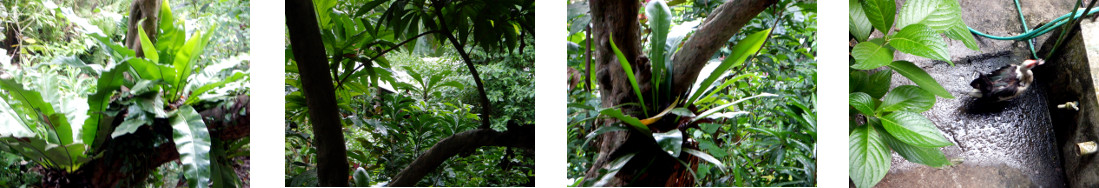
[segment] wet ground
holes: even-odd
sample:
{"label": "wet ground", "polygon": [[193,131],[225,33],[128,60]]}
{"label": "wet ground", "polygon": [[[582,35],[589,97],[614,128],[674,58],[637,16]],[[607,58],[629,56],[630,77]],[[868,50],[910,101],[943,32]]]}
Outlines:
{"label": "wet ground", "polygon": [[[957,98],[953,99],[939,98],[933,109],[923,114],[929,118],[941,129],[946,137],[957,145],[942,148],[948,158],[959,161],[958,165],[942,168],[933,168],[909,162],[894,153],[892,168],[877,187],[1066,187],[1059,151],[1047,109],[1056,104],[1047,104],[1047,88],[1036,83],[1024,94],[1010,101],[995,103],[978,102],[975,98],[963,94],[973,89],[968,84],[981,73],[986,73],[1008,64],[1017,64],[1031,56],[1025,42],[993,40],[977,37],[981,50],[976,52],[967,48],[960,41],[950,40],[948,48],[956,66],[951,66],[944,62],[898,53],[895,59],[911,61],[927,71]],[[960,1],[964,20],[969,26],[993,35],[1007,36],[1021,34],[1021,25],[1013,1]],[[1032,28],[1067,13],[1076,2],[1065,0],[1034,0],[1021,2],[1028,23]],[[893,86],[915,84],[900,75],[894,75]],[[1035,40],[1036,49],[1045,42],[1049,34]]]}

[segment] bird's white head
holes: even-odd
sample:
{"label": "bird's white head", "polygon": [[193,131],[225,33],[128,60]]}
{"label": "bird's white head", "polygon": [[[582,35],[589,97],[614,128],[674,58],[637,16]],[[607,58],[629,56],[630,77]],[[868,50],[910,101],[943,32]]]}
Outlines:
{"label": "bird's white head", "polygon": [[1025,60],[1022,65],[1028,69],[1030,69],[1036,66],[1044,64],[1044,60],[1040,59],[1034,60],[1036,59],[1027,59],[1029,60]]}

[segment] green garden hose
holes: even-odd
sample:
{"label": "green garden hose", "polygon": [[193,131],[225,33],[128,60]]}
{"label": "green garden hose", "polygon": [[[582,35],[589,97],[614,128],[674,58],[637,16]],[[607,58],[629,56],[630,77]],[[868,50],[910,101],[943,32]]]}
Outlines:
{"label": "green garden hose", "polygon": [[1026,22],[1018,0],[1014,0],[1022,24],[1024,29],[1024,33],[1014,36],[995,36],[981,32],[971,27],[966,27],[974,34],[983,37],[996,40],[1028,40],[1028,44],[1033,55],[1037,57],[1033,44],[1030,40],[1042,35],[1046,34],[1056,28],[1068,23],[1083,16],[1093,14],[1099,11],[1099,9],[1089,11],[1085,14],[1083,10],[1076,10],[1075,12],[1071,12],[1055,19],[1048,23],[1034,30],[1030,30]]}

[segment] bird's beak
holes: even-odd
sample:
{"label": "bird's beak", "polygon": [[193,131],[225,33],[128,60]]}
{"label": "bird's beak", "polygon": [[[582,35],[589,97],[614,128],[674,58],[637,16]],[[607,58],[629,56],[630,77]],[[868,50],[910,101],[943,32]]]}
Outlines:
{"label": "bird's beak", "polygon": [[1025,60],[1023,64],[1027,69],[1030,69],[1038,65],[1040,65],[1044,64],[1044,62],[1043,60],[1027,59],[1029,60]]}

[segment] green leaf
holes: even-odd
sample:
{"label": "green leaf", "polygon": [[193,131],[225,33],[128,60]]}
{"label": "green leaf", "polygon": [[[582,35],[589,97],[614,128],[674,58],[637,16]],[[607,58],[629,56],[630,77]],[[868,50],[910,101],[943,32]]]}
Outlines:
{"label": "green leaf", "polygon": [[684,140],[682,132],[678,130],[673,130],[668,132],[660,133],[652,133],[653,137],[664,152],[674,157],[679,157],[679,155],[682,150],[683,140]]}
{"label": "green leaf", "polygon": [[926,148],[913,146],[900,141],[888,134],[881,134],[886,144],[894,151],[909,161],[920,164],[922,164],[933,167],[940,167],[952,164],[938,148]]}
{"label": "green leaf", "polygon": [[859,42],[865,42],[868,38],[873,30],[873,27],[868,19],[866,14],[858,0],[849,0],[849,33]]}
{"label": "green leaf", "polygon": [[608,132],[621,131],[628,131],[628,129],[624,127],[616,126],[600,126],[599,128],[586,135],[586,139],[580,150],[584,150],[590,145],[591,141],[595,139],[597,136]]}
{"label": "green leaf", "polygon": [[944,98],[953,99],[954,97],[925,71],[912,63],[907,61],[895,61],[888,66],[897,72],[915,83],[923,89],[933,94]]}
{"label": "green leaf", "polygon": [[751,99],[759,97],[774,97],[778,96],[778,95],[767,93],[762,93],[762,94],[740,99],[736,101],[725,104],[700,113],[697,117],[693,118],[691,122],[694,122],[699,120],[704,119],[715,113],[738,103]]}
{"label": "green leaf", "polygon": [[[934,12],[939,9],[941,0],[906,0],[896,19],[896,28],[904,28],[912,24],[923,23],[929,26],[938,26],[938,24],[930,24],[924,20],[943,20],[941,16],[950,16],[948,15],[935,15],[935,17],[929,17]],[[937,22],[931,21],[930,23],[935,23]],[[961,16],[957,14],[953,16]]]}
{"label": "green leaf", "polygon": [[73,143],[74,139],[73,130],[66,117],[65,114],[59,113],[55,113],[48,116],[49,120],[53,127],[52,128],[56,133],[61,145],[68,145]]}
{"label": "green leaf", "polygon": [[646,14],[649,22],[649,26],[652,31],[650,35],[650,47],[649,57],[651,64],[654,81],[657,81],[654,86],[659,86],[666,83],[660,83],[665,79],[671,79],[669,78],[665,78],[665,75],[670,75],[671,66],[671,62],[665,62],[665,45],[669,31],[672,18],[672,14],[669,8],[663,0],[653,0],[648,2],[645,8]]}
{"label": "green leaf", "polygon": [[854,129],[849,136],[849,174],[856,187],[871,187],[878,183],[885,175],[888,171],[891,165],[891,154],[882,137],[878,131],[873,130],[873,126],[869,125],[864,125]]}
{"label": "green leaf", "polygon": [[150,123],[151,121],[145,114],[141,113],[140,107],[134,105],[129,107],[132,113],[126,117],[124,121],[116,127],[114,131],[111,135],[111,138],[116,138],[123,135],[132,133],[136,131],[140,127]]}
{"label": "green leaf", "polygon": [[869,83],[869,78],[868,74],[864,71],[851,71],[849,74],[849,92],[857,92],[864,91],[867,86]]}
{"label": "green leaf", "polygon": [[184,104],[192,104],[198,101],[201,95],[213,89],[218,88],[225,85],[225,84],[234,82],[239,80],[249,75],[245,73],[239,72],[234,72],[234,74],[218,82],[206,84],[192,91],[190,97],[188,97]]}
{"label": "green leaf", "polygon": [[0,80],[0,89],[7,91],[11,100],[14,100],[19,102],[27,108],[27,112],[37,113],[38,118],[44,120],[46,116],[55,113],[52,105],[44,101],[40,93],[36,91],[27,90],[23,88],[23,85],[12,79]]}
{"label": "green leaf", "polygon": [[864,0],[860,3],[864,11],[865,10],[868,19],[875,29],[876,29],[884,33],[890,32],[890,28],[893,24],[895,16],[896,8],[896,4],[894,0]]}
{"label": "green leaf", "polygon": [[700,95],[711,88],[714,81],[723,76],[728,69],[739,66],[750,56],[756,53],[762,46],[768,37],[771,29],[766,29],[747,36],[736,44],[729,56],[725,58],[720,65],[711,72],[709,77],[703,80],[696,91],[689,97],[686,104],[693,104]]}
{"label": "green leaf", "polygon": [[613,50],[624,71],[627,75],[628,80],[629,80],[635,94],[638,98],[642,108],[643,108],[643,112],[647,113],[648,111],[646,106],[645,101],[638,85],[638,83],[632,70],[632,67],[622,52],[615,45],[613,37],[613,32],[609,36],[610,43]]}
{"label": "green leaf", "polygon": [[[214,26],[206,30],[206,32],[197,32],[189,38],[182,48],[175,54],[175,58],[173,62],[173,66],[178,76],[175,82],[168,80],[169,82],[175,90],[168,96],[175,96],[179,93],[182,92],[184,84],[193,72],[194,67],[196,67],[195,63],[199,56],[202,55],[212,32],[218,27]],[[178,99],[172,98],[171,101],[174,101]]]}
{"label": "green leaf", "polygon": [[865,87],[861,91],[865,92],[874,98],[878,99],[885,95],[888,92],[891,85],[892,73],[891,69],[887,68],[876,72],[870,75],[868,84],[863,86]]}
{"label": "green leaf", "polygon": [[855,45],[851,50],[851,55],[855,58],[856,62],[855,65],[850,66],[855,69],[866,70],[875,69],[889,64],[893,59],[893,51],[889,46],[884,46],[880,39],[873,39],[866,42],[862,42]]}
{"label": "green leaf", "polygon": [[159,56],[157,53],[156,48],[151,41],[142,27],[137,27],[142,50],[144,56],[153,62],[159,63]]}
{"label": "green leaf", "polygon": [[873,108],[874,110],[874,104],[873,100],[868,94],[860,92],[849,93],[849,104],[857,110],[865,115],[869,116],[873,116],[875,114]]}
{"label": "green leaf", "polygon": [[359,167],[354,171],[353,178],[355,183],[354,186],[361,187],[369,187],[371,183],[369,179],[369,177],[365,169],[361,167]]}
{"label": "green leaf", "polygon": [[176,145],[180,157],[180,161],[183,165],[183,173],[187,180],[190,187],[206,187],[209,183],[211,174],[210,167],[210,151],[211,139],[206,126],[202,120],[201,115],[190,106],[186,105],[178,109],[177,114],[170,118],[170,123],[173,129],[173,140]]}
{"label": "green leaf", "polygon": [[945,42],[942,37],[931,28],[926,25],[920,24],[913,24],[902,29],[896,34],[889,38],[889,44],[894,48],[899,51],[919,56],[944,61],[950,61]]}
{"label": "green leaf", "polygon": [[118,90],[123,83],[124,79],[124,73],[131,68],[128,62],[123,62],[103,73],[96,82],[96,92],[88,97],[89,110],[87,112],[88,117],[85,121],[81,133],[81,137],[84,143],[94,147],[99,145],[95,141],[98,136],[97,132],[100,128],[100,125],[111,125],[113,118],[103,118],[107,116],[105,110],[107,109],[114,91]]}
{"label": "green leaf", "polygon": [[687,153],[695,156],[705,161],[712,163],[717,167],[718,167],[723,170],[724,170],[724,166],[722,162],[716,158],[702,151],[689,148],[683,149],[683,151]]}
{"label": "green leaf", "polygon": [[920,147],[940,147],[954,145],[944,137],[936,126],[927,118],[917,113],[902,111],[898,111],[888,114],[881,118],[882,124],[889,134],[908,144]]}
{"label": "green leaf", "polygon": [[884,96],[882,105],[878,108],[885,112],[902,111],[914,112],[919,113],[930,109],[934,104],[936,100],[935,96],[916,86],[910,85],[904,85],[893,89],[893,90]]}
{"label": "green leaf", "polygon": [[964,23],[959,20],[959,21],[952,26],[946,32],[946,34],[949,38],[962,41],[967,47],[973,50],[979,50],[979,46],[976,41],[972,34],[968,29],[968,28]]}
{"label": "green leaf", "polygon": [[617,109],[609,108],[607,109],[600,110],[600,114],[601,114],[613,117],[632,127],[645,133],[650,133],[651,131],[646,125],[642,124],[640,120],[634,117],[629,116],[625,115]]}

